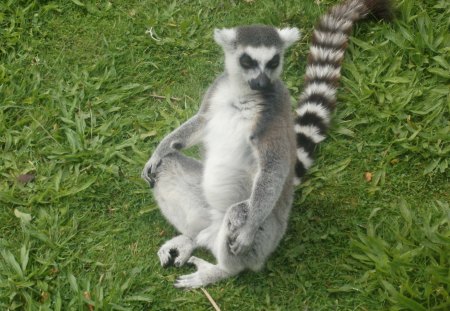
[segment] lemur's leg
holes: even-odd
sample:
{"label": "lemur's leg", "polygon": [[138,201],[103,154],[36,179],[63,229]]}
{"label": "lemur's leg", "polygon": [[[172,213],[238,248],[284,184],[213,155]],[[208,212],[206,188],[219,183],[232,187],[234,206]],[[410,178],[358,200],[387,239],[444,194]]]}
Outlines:
{"label": "lemur's leg", "polygon": [[225,217],[215,243],[216,247],[212,250],[218,262],[215,265],[193,256],[187,262],[196,265],[197,271],[191,274],[182,276],[177,279],[175,286],[181,288],[195,288],[202,287],[208,284],[214,283],[237,274],[246,268],[255,271],[260,270],[268,257],[276,248],[284,233],[286,228],[286,224],[281,223],[272,212],[267,218],[256,234],[252,248],[246,253],[237,256],[232,254],[229,249],[228,232],[228,219]]}
{"label": "lemur's leg", "polygon": [[[262,269],[268,257],[274,252],[284,235],[288,222],[282,221],[272,213],[267,218],[263,224],[259,229],[255,237],[252,248],[248,253],[243,253],[242,260],[246,268],[254,271],[258,271]],[[228,243],[230,241],[224,241],[227,245],[223,247],[224,257],[230,256]],[[224,252],[226,248],[227,253]]]}
{"label": "lemur's leg", "polygon": [[194,239],[200,231],[207,227],[210,223],[208,211],[208,206],[202,195],[201,183],[202,177],[202,165],[199,161],[185,156],[180,153],[176,152],[170,154],[163,158],[161,163],[156,172],[154,190],[154,195],[161,211],[165,217],[181,234],[165,243],[158,252],[158,255],[162,265],[165,266],[173,261],[175,265],[179,266],[183,265],[190,256],[196,245]]}

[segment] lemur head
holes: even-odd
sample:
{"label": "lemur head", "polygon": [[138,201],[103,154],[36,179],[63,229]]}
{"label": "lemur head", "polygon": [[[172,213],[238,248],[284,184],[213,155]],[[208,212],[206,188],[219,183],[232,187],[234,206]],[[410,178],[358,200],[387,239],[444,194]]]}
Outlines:
{"label": "lemur head", "polygon": [[269,89],[274,81],[279,78],[282,71],[283,56],[286,49],[301,37],[297,28],[287,28],[279,29],[268,26],[260,25],[252,25],[226,29],[215,29],[214,36],[215,41],[223,48],[225,55],[225,69],[228,75],[242,83],[247,83],[252,90],[264,90]]}

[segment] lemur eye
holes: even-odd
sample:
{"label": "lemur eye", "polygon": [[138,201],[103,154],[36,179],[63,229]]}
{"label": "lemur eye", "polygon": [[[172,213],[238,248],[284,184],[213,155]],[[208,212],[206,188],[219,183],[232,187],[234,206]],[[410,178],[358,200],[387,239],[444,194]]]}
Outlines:
{"label": "lemur eye", "polygon": [[266,67],[270,69],[274,69],[277,68],[280,62],[280,58],[279,54],[276,54],[266,65]]}
{"label": "lemur eye", "polygon": [[244,53],[240,58],[240,65],[245,69],[249,69],[257,67],[257,62],[250,57],[249,55]]}

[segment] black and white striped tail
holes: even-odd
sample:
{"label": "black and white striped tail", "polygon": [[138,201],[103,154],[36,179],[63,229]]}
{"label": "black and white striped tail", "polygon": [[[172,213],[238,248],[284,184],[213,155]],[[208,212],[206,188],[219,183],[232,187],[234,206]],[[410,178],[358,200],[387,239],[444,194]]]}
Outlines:
{"label": "black and white striped tail", "polygon": [[382,19],[390,19],[390,5],[389,0],[350,0],[332,7],[328,13],[321,17],[314,31],[306,68],[304,92],[300,96],[296,112],[295,129],[297,141],[297,161],[295,169],[296,173],[296,184],[300,183],[301,179],[313,163],[313,155],[316,145],[324,140],[330,123],[330,118],[336,104],[336,91],[340,77],[341,65],[347,45],[348,38],[352,29],[353,23],[371,14]]}

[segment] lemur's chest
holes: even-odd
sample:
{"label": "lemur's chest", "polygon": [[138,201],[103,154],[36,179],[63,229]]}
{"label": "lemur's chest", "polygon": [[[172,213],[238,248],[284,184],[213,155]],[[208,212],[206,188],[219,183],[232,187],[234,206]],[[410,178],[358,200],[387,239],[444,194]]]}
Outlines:
{"label": "lemur's chest", "polygon": [[226,94],[226,89],[222,92],[218,92],[211,100],[211,105],[208,114],[205,139],[204,141],[208,158],[212,156],[221,158],[223,162],[229,159],[234,161],[239,160],[246,160],[254,157],[250,140],[258,115],[258,107],[254,99],[242,99],[230,97],[230,94]]}
{"label": "lemur's chest", "polygon": [[255,124],[258,118],[258,106],[250,102],[230,96],[231,92],[224,89],[216,92],[210,100],[207,115],[207,124],[205,129],[204,142],[206,157],[204,163],[203,188],[206,201],[217,210],[225,210],[231,205],[248,198],[250,194],[252,182],[257,166],[256,155],[250,139],[254,130]]}

